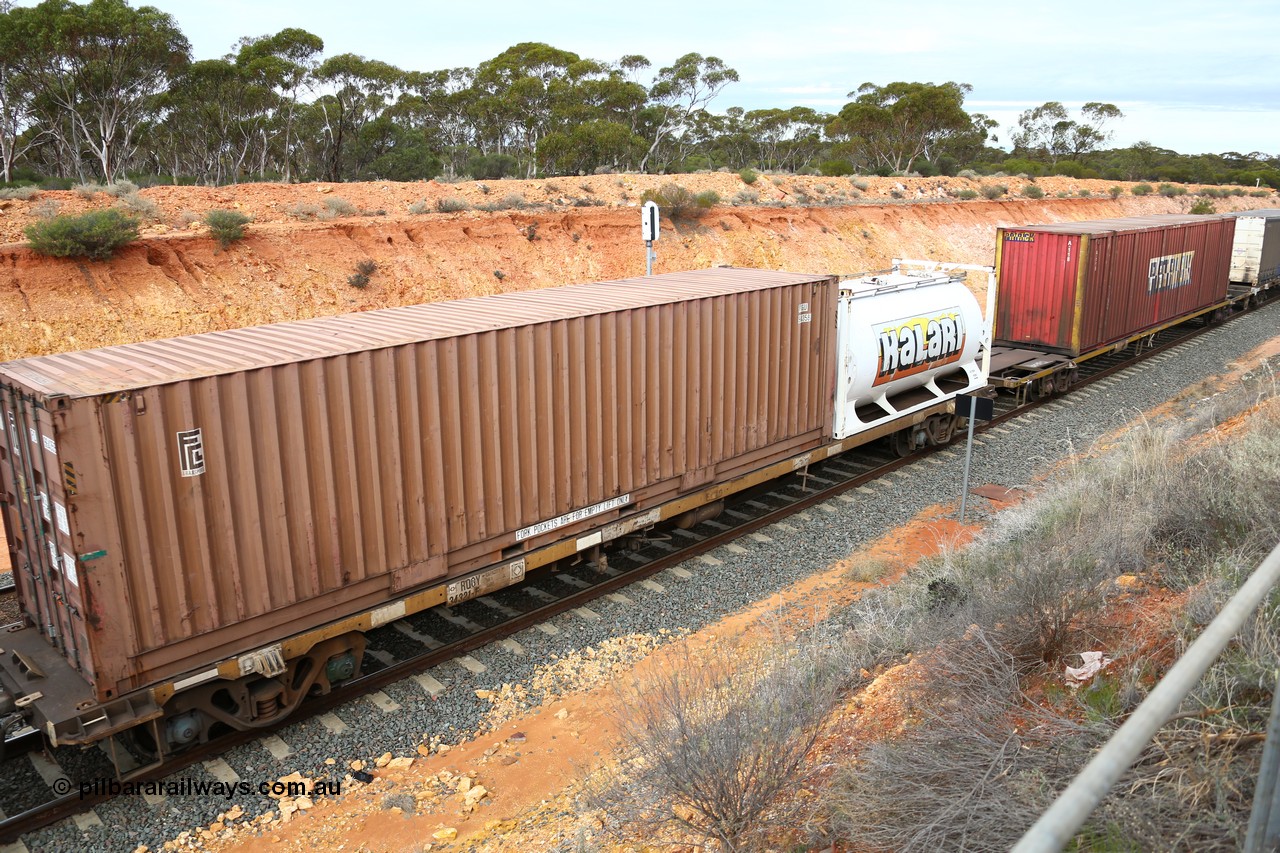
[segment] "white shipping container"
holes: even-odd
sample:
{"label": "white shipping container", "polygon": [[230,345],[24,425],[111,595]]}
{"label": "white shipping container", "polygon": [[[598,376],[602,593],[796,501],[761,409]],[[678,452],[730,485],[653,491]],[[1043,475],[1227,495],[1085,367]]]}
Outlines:
{"label": "white shipping container", "polygon": [[1237,222],[1231,258],[1230,281],[1237,283],[1264,286],[1280,279],[1280,209],[1266,209],[1240,212],[1236,214]]}

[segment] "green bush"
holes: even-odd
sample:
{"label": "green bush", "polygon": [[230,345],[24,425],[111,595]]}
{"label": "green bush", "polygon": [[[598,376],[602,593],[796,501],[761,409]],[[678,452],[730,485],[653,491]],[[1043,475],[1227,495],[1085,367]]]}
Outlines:
{"label": "green bush", "polygon": [[957,177],[972,180],[978,180],[980,177],[978,173],[972,169],[965,169],[957,172]]}
{"label": "green bush", "polygon": [[856,170],[854,164],[850,161],[846,159],[832,159],[823,162],[820,166],[820,171],[823,176],[834,177],[841,177],[853,174]]}
{"label": "green bush", "polygon": [[115,209],[89,211],[79,216],[57,216],[28,226],[25,231],[30,247],[39,254],[55,257],[81,257],[97,260],[107,259],[119,248],[138,238],[138,220]]}
{"label": "green bush", "polygon": [[102,191],[113,197],[119,198],[134,195],[138,192],[139,187],[131,181],[123,179],[111,183],[102,188]]}
{"label": "green bush", "polygon": [[991,185],[984,185],[981,190],[983,196],[989,200],[993,200],[1004,196],[1007,192],[1007,186],[1000,184],[995,184]]}
{"label": "green bush", "polygon": [[154,202],[134,192],[120,195],[117,206],[146,218],[155,218],[158,213],[158,207]]}
{"label": "green bush", "polygon": [[1114,199],[1118,198],[1119,196],[1123,194],[1123,188],[1119,186],[1112,186],[1109,190],[1110,196]]}
{"label": "green bush", "polygon": [[1145,196],[1150,194],[1153,192],[1153,188],[1148,184],[1144,183],[1140,183],[1131,188],[1132,195],[1137,196]]}
{"label": "green bush", "polygon": [[358,215],[359,211],[357,207],[346,199],[337,196],[326,198],[324,203],[329,213],[335,216],[351,216]]}
{"label": "green bush", "polygon": [[721,199],[718,193],[712,190],[709,190],[698,193],[695,197],[695,202],[698,207],[704,209],[708,209],[720,203]]}
{"label": "green bush", "polygon": [[1175,185],[1167,183],[1161,183],[1158,189],[1159,194],[1165,197],[1174,197],[1184,195],[1188,192],[1185,187]]}
{"label": "green bush", "polygon": [[222,249],[226,249],[233,243],[244,238],[244,227],[251,219],[237,210],[215,209],[207,212],[204,218],[205,223],[209,228],[212,236],[217,239]]}
{"label": "green bush", "polygon": [[1082,198],[1087,198],[1092,196],[1091,190],[1087,189],[1079,189],[1077,195]]}
{"label": "green bush", "polygon": [[1212,201],[1201,198],[1189,209],[1189,213],[1199,215],[1216,214],[1216,208]]}
{"label": "green bush", "polygon": [[642,194],[641,202],[654,201],[670,219],[695,218],[701,215],[709,205],[703,205],[699,198],[688,190],[675,183],[669,183],[656,190],[647,190]]}
{"label": "green bush", "polygon": [[469,209],[470,205],[464,200],[457,198],[443,198],[437,200],[436,205],[437,211],[444,213],[465,211]]}
{"label": "green bush", "polygon": [[1045,194],[1042,188],[1034,184],[1027,184],[1020,190],[1023,197],[1034,199],[1039,199],[1043,198]]}
{"label": "green bush", "polygon": [[754,184],[758,179],[758,174],[750,168],[743,168],[738,174],[741,179],[745,184],[750,185]]}
{"label": "green bush", "polygon": [[0,188],[0,199],[6,199],[29,200],[39,195],[40,190],[37,186],[21,186]]}
{"label": "green bush", "polygon": [[759,202],[760,195],[758,191],[744,189],[735,194],[732,200],[733,205],[753,205]]}
{"label": "green bush", "polygon": [[1261,198],[1270,196],[1272,193],[1268,190],[1256,189],[1249,192],[1249,196],[1253,197],[1257,197]]}
{"label": "green bush", "polygon": [[962,200],[971,200],[979,197],[978,191],[968,188],[952,192],[952,196]]}

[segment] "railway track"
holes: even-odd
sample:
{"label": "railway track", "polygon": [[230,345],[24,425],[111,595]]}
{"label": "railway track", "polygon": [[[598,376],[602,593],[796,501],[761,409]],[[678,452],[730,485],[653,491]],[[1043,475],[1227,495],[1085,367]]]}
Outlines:
{"label": "railway track", "polygon": [[[133,782],[156,780],[201,763],[215,777],[234,772],[218,757],[235,747],[272,737],[276,731],[307,718],[326,719],[335,708],[360,697],[377,698],[386,686],[412,678],[430,695],[446,689],[424,671],[447,661],[466,661],[469,652],[495,642],[513,642],[510,636],[530,628],[547,627],[553,617],[575,610],[589,620],[591,602],[607,595],[621,596],[623,587],[651,581],[650,576],[748,535],[832,499],[854,502],[856,498],[844,494],[931,454],[956,455],[956,447],[937,447],[900,459],[881,441],[814,464],[804,470],[738,494],[717,519],[702,522],[689,529],[636,539],[634,550],[615,552],[609,564],[582,563],[567,569],[538,573],[518,585],[450,607],[425,611],[371,631],[360,675],[323,696],[307,702],[299,713],[269,729],[229,733],[210,743],[189,749],[162,767],[140,774]],[[81,826],[97,819],[90,810],[111,798],[110,793],[79,794],[80,780],[110,778],[115,774],[105,752],[58,749],[48,756],[35,751],[8,759],[5,770],[25,779],[22,800],[0,804],[0,843],[6,843],[70,816]],[[1213,326],[1196,326],[1163,331],[1137,353],[1130,350],[1094,359],[1081,366],[1076,389],[1165,354]],[[995,420],[979,427],[979,433],[1059,399],[1055,394],[1018,406],[1010,394],[998,397]],[[53,789],[57,779],[65,780],[68,792],[59,796]],[[952,445],[963,443],[958,430]]]}

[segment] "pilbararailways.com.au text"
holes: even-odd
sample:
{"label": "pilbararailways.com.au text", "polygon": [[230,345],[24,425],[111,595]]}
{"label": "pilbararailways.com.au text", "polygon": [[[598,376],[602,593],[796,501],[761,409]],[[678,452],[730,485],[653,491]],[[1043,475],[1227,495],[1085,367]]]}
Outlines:
{"label": "pilbararailways.com.au text", "polygon": [[292,781],[275,781],[256,783],[243,780],[232,782],[187,778],[147,781],[121,781],[117,779],[94,779],[73,783],[64,777],[54,780],[53,789],[56,795],[64,796],[77,790],[81,800],[88,797],[119,796],[216,797],[229,800],[238,795],[245,796],[256,794],[273,797],[324,796],[336,796],[341,794],[342,780],[308,782]]}

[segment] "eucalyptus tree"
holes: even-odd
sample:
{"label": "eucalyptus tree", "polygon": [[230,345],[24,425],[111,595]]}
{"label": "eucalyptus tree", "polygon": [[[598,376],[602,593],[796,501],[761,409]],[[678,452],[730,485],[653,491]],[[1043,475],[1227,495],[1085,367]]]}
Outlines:
{"label": "eucalyptus tree", "polygon": [[39,127],[35,104],[38,91],[26,67],[30,60],[29,53],[31,46],[22,38],[11,12],[11,4],[3,1],[0,5],[0,179],[6,182],[11,181],[14,163],[27,151],[39,142],[47,130]]}
{"label": "eucalyptus tree", "polygon": [[[189,63],[190,45],[171,16],[151,6],[132,8],[123,0],[94,0],[82,5],[63,0],[46,0],[35,7],[11,9],[15,35],[27,47],[21,68],[64,122],[51,122],[50,132],[61,136],[66,149],[91,155],[103,180],[112,181],[118,176],[137,143],[136,133],[157,113],[158,96],[167,90],[174,77]],[[81,168],[78,156],[74,168]]]}
{"label": "eucalyptus tree", "polygon": [[[300,28],[286,28],[273,35],[242,40],[235,64],[275,92],[274,126],[280,142],[276,151],[284,181],[289,183],[294,176],[292,150],[295,119],[300,96],[313,86],[324,44],[320,37]],[[259,174],[266,172],[266,159],[270,153],[265,122],[261,129],[263,141]]]}
{"label": "eucalyptus tree", "polygon": [[638,168],[644,171],[664,140],[685,129],[696,115],[705,110],[709,104],[729,83],[738,81],[739,73],[715,56],[705,57],[698,53],[688,53],[678,59],[670,66],[661,68],[649,93],[652,121],[650,128],[652,141]]}
{"label": "eucalyptus tree", "polygon": [[1044,160],[1052,165],[1062,158],[1078,159],[1099,149],[1113,134],[1104,127],[1110,122],[1124,117],[1123,113],[1113,104],[1098,102],[1088,102],[1081,107],[1079,120],[1073,120],[1068,110],[1061,102],[1051,101],[1019,114],[1017,128],[1012,135],[1015,156],[1026,156]]}
{"label": "eucalyptus tree", "polygon": [[896,172],[911,171],[917,159],[928,157],[932,151],[953,137],[973,130],[973,118],[963,109],[963,101],[972,86],[950,82],[938,84],[899,81],[880,86],[867,82],[848,95],[856,99],[846,104],[826,128],[828,137],[852,141],[865,148],[879,168]]}
{"label": "eucalyptus tree", "polygon": [[310,110],[318,120],[320,134],[318,171],[323,180],[341,181],[358,171],[360,163],[352,161],[352,152],[357,146],[365,126],[377,119],[403,89],[405,73],[390,64],[348,53],[326,59],[316,71],[316,79],[325,92],[310,105]]}

